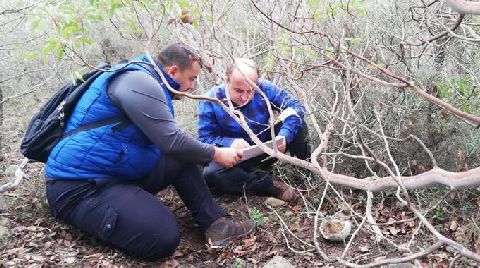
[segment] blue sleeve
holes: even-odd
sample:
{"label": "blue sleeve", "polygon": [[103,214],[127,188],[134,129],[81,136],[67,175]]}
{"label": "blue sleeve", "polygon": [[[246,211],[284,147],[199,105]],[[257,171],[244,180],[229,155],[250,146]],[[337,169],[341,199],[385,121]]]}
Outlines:
{"label": "blue sleeve", "polygon": [[288,94],[285,90],[278,87],[274,84],[268,81],[262,80],[261,83],[262,86],[266,95],[277,111],[281,112],[289,108],[294,110],[298,116],[294,115],[288,116],[284,121],[282,125],[278,134],[280,136],[285,136],[288,143],[292,142],[302,125],[305,111],[305,107],[296,99],[292,95]]}
{"label": "blue sleeve", "polygon": [[214,107],[215,103],[208,101],[201,101],[198,108],[198,137],[200,141],[206,143],[215,145],[219,147],[230,147],[234,139],[235,138],[230,138],[221,136],[221,127],[216,119]]}

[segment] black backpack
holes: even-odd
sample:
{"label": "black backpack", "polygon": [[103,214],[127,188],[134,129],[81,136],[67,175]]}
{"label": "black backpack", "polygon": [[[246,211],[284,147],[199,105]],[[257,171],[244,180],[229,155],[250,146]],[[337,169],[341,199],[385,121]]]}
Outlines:
{"label": "black backpack", "polygon": [[118,122],[127,121],[122,117],[110,118],[82,126],[67,133],[64,132],[67,121],[78,101],[95,79],[105,72],[97,69],[108,69],[112,66],[108,64],[103,64],[93,70],[88,71],[82,77],[64,84],[41,108],[32,118],[29,124],[20,147],[22,155],[30,159],[45,163],[52,150],[58,142],[64,138],[82,131]]}

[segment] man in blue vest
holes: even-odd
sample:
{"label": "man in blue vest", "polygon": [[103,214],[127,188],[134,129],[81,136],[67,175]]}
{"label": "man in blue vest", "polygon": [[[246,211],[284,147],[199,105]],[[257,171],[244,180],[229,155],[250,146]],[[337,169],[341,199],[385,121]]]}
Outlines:
{"label": "man in blue vest", "polygon": [[[267,80],[259,79],[259,72],[255,62],[249,59],[237,59],[226,68],[227,83],[213,88],[205,94],[209,97],[215,97],[228,103],[228,97],[236,109],[243,114],[248,125],[255,135],[263,142],[271,140],[271,132],[269,126],[270,116],[265,98],[255,88],[263,92],[273,109],[279,112],[279,123],[275,125],[275,132],[277,136],[284,137],[283,142],[278,145],[278,150],[282,152],[289,151],[292,155],[305,160],[310,154],[310,148],[307,142],[308,131],[303,120],[305,109],[301,103],[285,91]],[[278,180],[272,180],[271,165],[277,160],[273,159],[266,159],[267,155],[263,155],[244,161],[233,167],[225,167],[213,162],[204,169],[203,173],[208,185],[217,192],[235,194],[241,194],[245,192],[249,194],[273,196],[288,202],[295,201],[297,196],[291,187]],[[239,124],[224,111],[219,104],[207,101],[201,101],[198,110],[198,133],[200,141],[224,148],[231,148],[242,149],[254,144],[252,140]]]}
{"label": "man in blue vest", "polygon": [[116,71],[106,72],[96,79],[80,99],[67,123],[66,133],[82,126],[110,118],[124,117],[126,122],[116,123],[78,132],[61,140],[52,151],[45,167],[47,199],[55,217],[75,226],[133,257],[148,260],[154,260],[171,255],[179,243],[179,231],[174,215],[154,194],[169,185],[173,185],[212,246],[219,247],[232,239],[249,233],[255,228],[252,220],[236,221],[227,216],[212,197],[198,166],[213,162],[226,167],[232,167],[243,155],[235,148],[219,148],[198,141],[175,125],[172,99],[180,98],[168,90],[162,75],[170,87],[182,92],[192,89],[200,69],[199,59],[182,45],[173,44],[161,51],[154,61],[162,74],[155,71],[148,57],[143,55],[136,58],[133,64],[115,66]]}

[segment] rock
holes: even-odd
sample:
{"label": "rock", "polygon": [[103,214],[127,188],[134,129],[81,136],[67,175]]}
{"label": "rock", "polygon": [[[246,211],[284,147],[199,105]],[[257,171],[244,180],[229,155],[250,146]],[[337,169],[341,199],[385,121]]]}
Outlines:
{"label": "rock", "polygon": [[326,219],[321,222],[321,223],[319,228],[322,235],[325,239],[333,241],[343,241],[350,235],[351,231],[351,222],[347,220],[335,219]]}
{"label": "rock", "polygon": [[76,259],[75,257],[68,257],[64,259],[65,263],[67,264],[71,264],[75,263]]}
{"label": "rock", "polygon": [[267,262],[263,267],[264,268],[295,268],[288,260],[281,256],[275,256]]}
{"label": "rock", "polygon": [[270,206],[273,207],[278,207],[283,206],[287,203],[285,201],[272,197],[270,197],[265,200],[265,204]]}

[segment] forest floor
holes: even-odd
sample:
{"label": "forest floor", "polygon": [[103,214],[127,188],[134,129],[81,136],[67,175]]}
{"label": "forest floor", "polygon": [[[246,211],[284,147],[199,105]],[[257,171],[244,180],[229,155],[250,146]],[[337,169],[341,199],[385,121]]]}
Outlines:
{"label": "forest floor", "polygon": [[[250,215],[258,224],[255,232],[230,244],[225,249],[211,249],[207,247],[202,233],[196,228],[191,215],[172,187],[167,188],[157,195],[176,215],[182,238],[179,247],[171,257],[152,263],[132,259],[68,225],[54,219],[49,210],[44,193],[43,165],[37,163],[28,165],[26,169],[26,180],[14,191],[0,194],[0,267],[61,267],[65,266],[80,267],[216,267],[220,266],[235,267],[261,267],[275,256],[282,256],[296,267],[339,267],[323,260],[313,246],[315,204],[319,203],[326,184],[312,175],[305,180],[305,172],[287,165],[277,165],[276,174],[283,179],[287,178],[300,189],[309,189],[302,192],[305,198],[296,203],[273,208],[265,204],[265,197],[222,196],[217,198],[220,204],[234,216],[240,218]],[[451,192],[442,189],[431,192],[420,192],[420,198],[438,196],[429,202],[434,203],[444,196],[446,205],[428,216],[442,233],[461,241],[472,250],[480,251],[478,223],[480,218],[480,195],[478,190]],[[374,211],[378,223],[386,223],[397,219],[400,223],[392,225],[380,225],[383,234],[398,244],[413,243],[412,248],[423,248],[434,241],[413,221],[408,221],[412,214],[397,203],[393,193],[383,195]],[[5,112],[2,133],[3,152],[1,184],[8,182],[12,177],[15,167],[20,163],[22,158],[17,149],[22,136],[24,127],[19,119],[23,107],[17,111]],[[362,230],[357,233],[349,250],[345,252],[345,258],[361,263],[366,263],[382,257],[405,256],[412,253],[395,251],[388,243],[374,244],[373,235]],[[321,213],[325,215],[332,215],[345,208],[338,205],[345,202],[360,215],[364,214],[365,193],[336,187],[339,196],[330,191],[325,198]],[[425,267],[448,267],[455,254],[448,246],[419,260],[419,264]],[[331,242],[318,237],[318,244],[329,256],[342,256],[346,245],[342,242]],[[459,257],[455,263],[455,267],[476,267],[475,263]],[[353,221],[353,231],[362,221],[357,216]],[[474,216],[467,219],[460,218],[464,212]],[[455,208],[459,196],[462,200],[461,208]],[[474,224],[470,229],[465,228],[472,219]]]}

